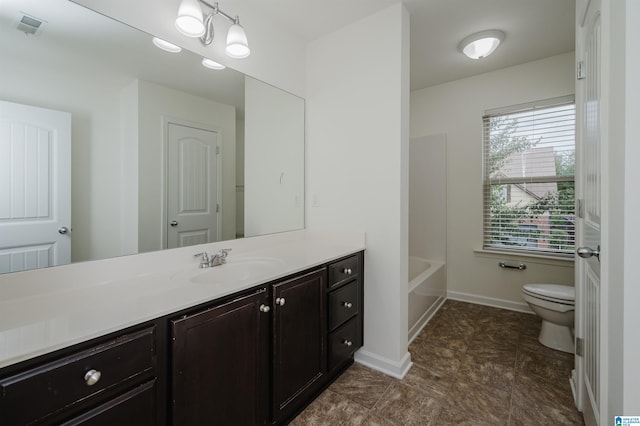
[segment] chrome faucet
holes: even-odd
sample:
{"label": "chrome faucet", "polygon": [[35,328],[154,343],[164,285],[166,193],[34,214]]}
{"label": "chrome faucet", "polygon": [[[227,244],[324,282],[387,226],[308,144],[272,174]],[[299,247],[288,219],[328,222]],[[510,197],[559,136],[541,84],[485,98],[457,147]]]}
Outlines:
{"label": "chrome faucet", "polygon": [[210,256],[205,252],[199,253],[194,255],[195,257],[202,256],[201,264],[200,262],[199,266],[201,268],[206,268],[218,266],[226,263],[226,259],[230,250],[232,249],[221,249],[219,252],[211,256]]}

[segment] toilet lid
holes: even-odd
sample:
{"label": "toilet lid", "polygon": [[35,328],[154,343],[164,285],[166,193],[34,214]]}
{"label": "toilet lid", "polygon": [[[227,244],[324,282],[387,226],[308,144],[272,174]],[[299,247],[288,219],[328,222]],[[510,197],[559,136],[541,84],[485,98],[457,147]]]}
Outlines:
{"label": "toilet lid", "polygon": [[522,288],[533,295],[537,295],[544,296],[550,298],[562,300],[567,301],[575,301],[575,287],[563,285],[551,284],[527,284]]}

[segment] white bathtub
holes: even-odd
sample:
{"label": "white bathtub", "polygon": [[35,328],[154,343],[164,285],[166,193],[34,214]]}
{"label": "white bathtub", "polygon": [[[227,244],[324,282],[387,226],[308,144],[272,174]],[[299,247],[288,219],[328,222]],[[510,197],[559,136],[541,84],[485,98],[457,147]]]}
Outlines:
{"label": "white bathtub", "polygon": [[445,300],[446,296],[446,284],[445,263],[440,261],[431,260],[410,256],[409,263],[408,304],[408,322],[409,342],[413,341],[423,328],[431,317],[438,309]]}

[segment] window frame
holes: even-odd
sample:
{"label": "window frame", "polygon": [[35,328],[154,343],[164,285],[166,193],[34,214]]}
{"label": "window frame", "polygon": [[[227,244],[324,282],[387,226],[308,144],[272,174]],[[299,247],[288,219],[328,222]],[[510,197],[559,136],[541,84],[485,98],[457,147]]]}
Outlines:
{"label": "window frame", "polygon": [[[508,254],[513,255],[528,255],[555,258],[560,260],[573,259],[573,252],[563,251],[527,246],[490,244],[490,233],[492,232],[491,201],[492,187],[498,185],[508,185],[505,192],[509,193],[512,185],[543,183],[553,183],[572,182],[574,190],[573,221],[573,228],[569,230],[573,233],[573,246],[576,242],[575,235],[576,208],[575,204],[576,200],[575,189],[576,180],[574,163],[574,175],[548,176],[511,177],[498,176],[490,177],[488,168],[491,139],[488,127],[491,118],[512,115],[523,112],[545,109],[567,105],[573,105],[575,115],[575,95],[569,95],[560,97],[531,102],[512,106],[493,109],[485,111],[482,117],[482,189],[483,193],[482,198],[482,251]],[[576,129],[574,120],[574,159],[576,151]]]}

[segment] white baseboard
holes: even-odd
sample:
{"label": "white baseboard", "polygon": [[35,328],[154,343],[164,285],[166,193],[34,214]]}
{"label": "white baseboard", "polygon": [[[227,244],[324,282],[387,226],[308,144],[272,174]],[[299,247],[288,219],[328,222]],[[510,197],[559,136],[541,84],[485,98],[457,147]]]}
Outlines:
{"label": "white baseboard", "polygon": [[373,353],[369,352],[364,349],[361,349],[356,352],[354,357],[356,362],[363,365],[398,379],[403,379],[412,366],[411,357],[408,351],[399,362],[396,362]]}
{"label": "white baseboard", "polygon": [[526,303],[515,302],[507,300],[488,297],[465,293],[459,292],[447,291],[447,298],[449,299],[472,303],[515,311],[533,314],[533,312]]}

